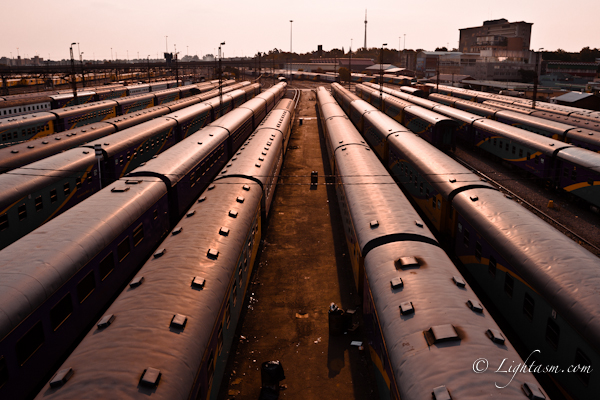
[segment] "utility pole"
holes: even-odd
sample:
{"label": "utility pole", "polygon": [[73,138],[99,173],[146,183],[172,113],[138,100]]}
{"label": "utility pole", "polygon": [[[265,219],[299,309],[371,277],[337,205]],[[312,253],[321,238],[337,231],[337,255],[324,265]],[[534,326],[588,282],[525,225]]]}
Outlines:
{"label": "utility pole", "polygon": [[364,46],[365,52],[367,49],[367,10],[365,10],[365,22],[364,20],[365,26],[364,44]]}
{"label": "utility pole", "polygon": [[382,45],[380,57],[380,106],[382,112],[383,110],[383,60],[384,46],[388,45],[387,44],[387,43],[382,44]]}
{"label": "utility pole", "polygon": [[351,45],[349,51],[349,80],[348,85],[349,85],[348,89],[351,90],[352,72],[351,66],[352,56],[352,43],[353,39],[351,39]]}
{"label": "utility pole", "polygon": [[75,72],[75,65],[73,53],[73,46],[77,43],[73,42],[70,47],[71,67],[71,82],[73,91],[73,95],[75,100],[74,103],[77,104],[77,90]]}
{"label": "utility pole", "polygon": [[147,60],[147,65],[148,79],[148,83],[150,83],[151,82],[150,77],[150,66],[149,59],[150,55],[148,55]]}
{"label": "utility pole", "polygon": [[224,115],[223,114],[222,106],[223,102],[223,97],[222,99],[223,94],[222,87],[222,68],[221,53],[221,49],[224,44],[225,46],[225,42],[222,42],[219,47],[218,50],[219,50],[218,54],[219,60],[218,70],[219,78],[219,88],[220,108],[220,116]]}
{"label": "utility pole", "polygon": [[82,76],[82,85],[85,89],[85,78],[84,67],[82,59],[83,52],[81,52],[80,55],[81,72]]}

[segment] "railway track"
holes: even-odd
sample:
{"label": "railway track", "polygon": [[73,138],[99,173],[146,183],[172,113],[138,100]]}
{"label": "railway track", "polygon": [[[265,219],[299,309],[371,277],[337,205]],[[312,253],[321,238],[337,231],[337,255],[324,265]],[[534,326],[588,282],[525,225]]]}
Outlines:
{"label": "railway track", "polygon": [[552,225],[568,237],[576,242],[600,258],[600,247],[597,246],[543,211],[541,209],[498,182],[460,158],[453,154],[449,154],[453,159],[478,175],[483,179],[495,186],[504,193],[514,199],[523,206],[533,212],[541,218]]}

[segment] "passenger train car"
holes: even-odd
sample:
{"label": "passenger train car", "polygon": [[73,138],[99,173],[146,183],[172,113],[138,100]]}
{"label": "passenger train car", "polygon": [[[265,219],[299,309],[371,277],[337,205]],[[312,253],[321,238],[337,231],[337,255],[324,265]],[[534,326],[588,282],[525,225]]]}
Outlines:
{"label": "passenger train car", "polygon": [[13,189],[0,192],[0,250],[96,192],[108,184],[133,170],[204,126],[232,109],[236,99],[240,97],[254,97],[253,91],[236,90],[223,95],[223,99],[216,97],[193,106],[193,113],[176,111],[115,133],[109,136],[96,139],[74,148],[0,175],[0,186]]}
{"label": "passenger train car", "polygon": [[[369,341],[367,346],[376,371],[380,397],[384,399],[476,399],[491,398],[514,399],[547,399],[533,375],[518,374],[510,384],[493,373],[504,359],[522,363],[520,357],[458,272],[437,241],[370,148],[329,93],[322,86],[317,92],[319,111],[333,173],[336,178],[335,187],[341,211],[356,284],[363,297],[363,310]],[[383,115],[398,128],[384,133],[400,139],[421,139],[388,117]],[[490,361],[490,372],[479,374],[473,373],[474,363],[479,356]],[[365,115],[382,115],[377,112],[369,112]]]}
{"label": "passenger train car", "polygon": [[[476,103],[449,96],[437,94],[431,94],[428,99],[431,101],[443,104],[523,129],[548,137],[568,143],[600,153],[600,132],[595,130],[588,129],[569,124],[564,121],[550,120],[537,116],[529,115],[511,110],[501,106],[506,103],[492,102]],[[393,93],[388,91],[389,94],[400,96],[399,92]]]}
{"label": "passenger train car", "polygon": [[[600,298],[598,292],[600,260],[592,254],[511,199],[507,197],[461,165],[417,136],[404,134],[406,128],[376,111],[364,114],[365,126],[377,127],[362,132],[367,143],[389,142],[387,146],[373,147],[398,183],[410,196],[435,229],[452,244],[453,250],[503,316],[532,355],[537,365],[557,365],[562,372],[546,371],[572,399],[591,399],[600,388],[600,381],[595,366],[600,365]],[[578,365],[589,369],[583,370],[577,367],[566,373],[569,367]],[[360,104],[355,105],[356,110],[360,110]]]}
{"label": "passenger train car", "polygon": [[[124,115],[162,104],[167,101],[179,99],[182,94],[191,95],[191,91],[174,88],[157,92],[134,95],[63,108],[52,109],[47,112],[37,112],[30,114],[0,119],[0,148],[49,135],[55,133],[111,118],[117,115]],[[196,94],[213,89],[216,85],[208,83],[197,87]],[[223,85],[232,85],[235,81],[226,81]]]}
{"label": "passenger train car", "polygon": [[[539,135],[532,132],[449,107],[441,105],[434,107],[436,112],[443,114],[460,121],[459,135],[468,143],[497,158],[506,161],[541,180],[547,182],[553,187],[563,190],[595,207],[600,209],[600,154],[595,152],[566,143]],[[425,105],[428,100],[416,98],[410,99],[419,104]]]}
{"label": "passenger train car", "polygon": [[[152,107],[81,127],[57,133],[31,141],[20,143],[0,149],[0,173],[15,169],[63,151],[122,130],[171,112],[205,101],[218,95],[219,91],[214,89],[207,92],[171,102],[165,105]],[[247,81],[222,88],[223,93],[242,88],[245,92],[252,92],[256,95],[261,91],[258,84],[252,85]],[[247,94],[244,98],[249,98]]]}
{"label": "passenger train car", "polygon": [[[96,194],[0,252],[0,310],[6,317],[0,321],[0,397],[14,399],[28,398],[43,384],[59,359],[90,326],[112,298],[119,293],[141,265],[155,252],[151,262],[162,256],[184,254],[172,248],[156,248],[170,230],[173,237],[183,231],[172,224],[185,214],[184,223],[194,216],[194,210],[186,211],[192,205],[176,194],[185,193],[191,201],[206,189],[210,182],[237,150],[233,143],[242,144],[253,131],[252,119],[255,109],[242,107],[185,139],[145,165],[144,169],[112,183]],[[269,111],[285,91],[285,84],[281,84],[259,95]],[[197,216],[192,219],[199,222],[202,229],[206,229],[208,219]],[[169,295],[159,297],[156,304],[166,305]],[[219,184],[219,189],[209,188],[210,194],[232,186]],[[249,182],[255,192],[260,196],[260,186]],[[241,233],[230,225],[232,238]],[[216,216],[212,205],[205,213]],[[221,259],[229,259],[230,255],[223,251]],[[217,204],[224,207],[228,204],[218,199]],[[213,290],[216,280],[205,288]],[[142,337],[138,336],[133,342],[141,343]],[[109,364],[120,369],[113,359]],[[151,293],[158,293],[151,283]],[[159,286],[168,282],[160,279]],[[240,184],[237,189],[246,193]],[[205,251],[194,244],[197,251]],[[153,280],[145,276],[147,284]],[[92,366],[88,357],[85,364]],[[243,202],[233,201],[241,207]],[[123,355],[127,347],[121,347]],[[246,212],[236,208],[242,215]]]}
{"label": "passenger train car", "polygon": [[[449,151],[455,147],[455,134],[458,124],[452,119],[408,102],[399,99],[392,96],[386,96],[380,97],[379,91],[361,90],[364,85],[357,85],[356,89],[363,97],[365,101],[362,101],[361,106],[364,109],[382,109],[385,113],[399,122],[437,147],[445,151]],[[334,95],[344,110],[349,114],[351,119],[355,123],[361,119],[362,114],[356,115],[349,113],[350,109],[350,103],[361,98],[345,90],[337,90],[343,87],[338,84],[333,84],[332,89]]]}

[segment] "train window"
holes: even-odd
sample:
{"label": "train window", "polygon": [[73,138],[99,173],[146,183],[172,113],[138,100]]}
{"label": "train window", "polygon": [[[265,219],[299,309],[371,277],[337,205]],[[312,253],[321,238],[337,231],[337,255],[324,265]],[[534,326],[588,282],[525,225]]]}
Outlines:
{"label": "train window", "polygon": [[237,302],[237,286],[235,285],[233,285],[232,294],[232,299],[234,308],[235,307]]}
{"label": "train window", "polygon": [[535,156],[534,159],[535,163],[538,164],[539,164],[539,156]]}
{"label": "train window", "polygon": [[39,320],[24,336],[20,338],[16,345],[17,361],[21,366],[40,348],[44,341],[44,334],[42,324]]}
{"label": "train window", "polygon": [[20,221],[24,220],[27,216],[26,204],[23,204],[18,207],[18,211],[19,221]]}
{"label": "train window", "polygon": [[[582,381],[586,386],[589,384],[590,376],[590,372],[593,370],[591,360],[579,349],[577,349],[576,352],[574,363],[575,366],[584,367],[588,367],[588,371],[577,369],[576,374]],[[0,387],[2,383],[1,370],[2,367],[0,363]]]}
{"label": "train window", "polygon": [[510,275],[511,274],[507,271],[505,275],[504,289],[505,293],[506,293],[511,297],[513,296],[514,282],[514,278]]}
{"label": "train window", "polygon": [[65,195],[68,195],[70,192],[70,186],[69,182],[66,182],[64,185],[63,190]]}
{"label": "train window", "polygon": [[499,148],[502,149],[503,147],[503,145],[502,141],[499,141]]}
{"label": "train window", "polygon": [[119,262],[121,262],[129,255],[130,251],[130,246],[129,237],[127,237],[122,241],[121,241],[117,247],[117,255]]}
{"label": "train window", "polygon": [[516,147],[514,146],[512,146],[512,154],[516,154]]}
{"label": "train window", "polygon": [[422,195],[423,191],[423,184],[421,181],[420,186],[420,192]]}
{"label": "train window", "polygon": [[558,348],[559,339],[560,335],[560,329],[558,325],[550,318],[548,318],[546,330],[546,334],[545,336],[547,341],[556,349]]}
{"label": "train window", "polygon": [[493,146],[496,146],[497,144],[497,138],[493,138]]}
{"label": "train window", "polygon": [[53,203],[57,201],[57,193],[56,189],[52,189],[50,192],[50,197],[51,203]]}
{"label": "train window", "polygon": [[527,293],[525,293],[523,307],[523,312],[527,317],[529,320],[533,320],[533,318],[535,303],[534,299]]}
{"label": "train window", "polygon": [[441,200],[437,200],[437,206],[438,210],[441,210]]}
{"label": "train window", "polygon": [[158,217],[158,211],[156,208],[153,213],[153,218],[155,221]]}
{"label": "train window", "polygon": [[575,168],[571,171],[571,180],[575,181],[576,179],[577,181],[577,172]]}
{"label": "train window", "polygon": [[519,157],[522,157],[523,155],[523,149],[519,149]]}
{"label": "train window", "polygon": [[564,178],[568,178],[569,174],[569,172],[568,168],[564,168],[563,175]]}
{"label": "train window", "polygon": [[102,281],[106,279],[107,276],[111,273],[114,268],[114,259],[113,252],[110,252],[99,264],[99,273]]}
{"label": "train window", "polygon": [[134,229],[133,234],[133,239],[134,247],[140,244],[144,238],[144,236],[143,223],[141,223]]}
{"label": "train window", "polygon": [[482,246],[480,242],[476,241],[475,254],[476,259],[479,261],[481,261],[482,253]]}
{"label": "train window", "polygon": [[212,350],[208,360],[207,370],[208,380],[208,388],[209,392],[213,381],[214,370],[215,368],[214,356],[214,352]]}
{"label": "train window", "polygon": [[9,378],[8,369],[7,363],[5,358],[2,356],[0,356],[0,388],[7,382]]}
{"label": "train window", "polygon": [[36,197],[35,201],[35,205],[36,211],[39,211],[43,209],[43,205],[42,196],[40,195]]}
{"label": "train window", "polygon": [[79,303],[83,303],[94,290],[95,288],[95,280],[94,275],[92,270],[77,284],[77,292]]}
{"label": "train window", "polygon": [[73,306],[72,302],[71,293],[67,293],[50,311],[50,319],[52,330],[56,331],[68,317],[72,314],[73,310]]}
{"label": "train window", "polygon": [[2,231],[8,229],[9,226],[8,217],[6,213],[0,215],[0,231]]}
{"label": "train window", "polygon": [[588,184],[588,185],[592,186],[594,185],[594,181],[593,178],[588,178],[587,182]]}
{"label": "train window", "polygon": [[82,178],[78,177],[76,179],[76,188],[78,189],[80,188],[82,183],[81,184],[81,179]]}
{"label": "train window", "polygon": [[412,171],[410,171],[409,176],[409,180],[412,184]]}
{"label": "train window", "polygon": [[426,194],[426,198],[429,198],[430,193],[429,188],[426,188],[425,190]]}
{"label": "train window", "polygon": [[225,325],[228,330],[230,323],[231,319],[230,306],[230,302],[227,302],[226,306],[225,315]]}
{"label": "train window", "polygon": [[544,164],[545,159],[542,157],[540,157],[541,164]]}
{"label": "train window", "polygon": [[506,143],[505,148],[506,151],[510,150],[509,149],[509,143]]}
{"label": "train window", "polygon": [[217,342],[217,350],[216,352],[218,357],[220,355],[223,347],[223,325],[221,324],[218,331]]}
{"label": "train window", "polygon": [[464,228],[463,237],[463,242],[465,246],[465,247],[469,247],[470,241],[470,235],[469,230],[465,229]]}
{"label": "train window", "polygon": [[527,152],[527,158],[525,159],[529,160],[531,157],[531,153],[529,152]]}
{"label": "train window", "polygon": [[495,278],[496,274],[497,263],[494,257],[492,256],[490,256],[488,264],[488,271],[490,275],[492,275],[493,278]]}

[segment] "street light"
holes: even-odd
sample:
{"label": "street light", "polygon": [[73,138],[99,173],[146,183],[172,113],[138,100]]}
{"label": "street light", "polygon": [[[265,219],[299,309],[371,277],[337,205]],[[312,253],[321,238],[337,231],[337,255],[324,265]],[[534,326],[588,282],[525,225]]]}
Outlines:
{"label": "street light", "polygon": [[73,46],[77,44],[76,42],[72,42],[70,47],[71,67],[71,82],[73,91],[73,95],[75,99],[74,103],[76,104],[77,102],[77,92],[76,88],[75,71],[75,65],[73,53]]}
{"label": "street light", "polygon": [[290,55],[292,52],[292,32],[293,20],[290,20]]}
{"label": "street light", "polygon": [[382,44],[382,45],[380,57],[380,99],[381,111],[383,111],[383,97],[382,99],[383,91],[383,60],[384,46],[388,45],[386,43]]}
{"label": "street light", "polygon": [[349,88],[347,89],[351,90],[351,77],[352,73],[351,70],[352,52],[352,46],[353,40],[351,37],[351,45],[349,51],[349,80],[348,85],[349,83]]}
{"label": "street light", "polygon": [[84,68],[82,60],[82,55],[85,53],[81,52],[80,55],[81,72],[82,76],[82,86],[85,87],[85,81]]}
{"label": "street light", "polygon": [[218,66],[219,80],[219,88],[220,108],[220,116],[224,115],[223,114],[222,105],[223,100],[222,97],[223,93],[222,80],[222,71],[221,52],[222,46],[226,45],[225,44],[225,41],[219,44],[218,53],[219,62]]}

